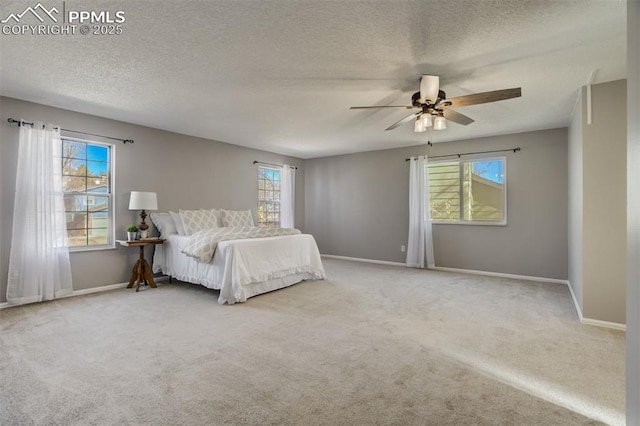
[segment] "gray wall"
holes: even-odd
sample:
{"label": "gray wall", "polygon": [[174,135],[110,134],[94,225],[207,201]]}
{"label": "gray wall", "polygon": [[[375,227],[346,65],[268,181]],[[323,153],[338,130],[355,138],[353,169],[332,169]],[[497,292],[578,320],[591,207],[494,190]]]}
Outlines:
{"label": "gray wall", "polygon": [[572,120],[569,132],[569,186],[570,190],[569,207],[569,281],[577,299],[584,318],[625,324],[627,230],[626,223],[626,178],[626,80],[618,81],[592,85],[592,124],[587,124],[587,89],[583,86],[579,98],[579,105]]}
{"label": "gray wall", "polygon": [[[133,145],[116,142],[115,210],[116,238],[125,239],[125,225],[139,220],[138,212],[128,210],[129,195],[131,190],[157,191],[160,211],[205,207],[203,208],[252,209],[256,218],[257,194],[257,171],[253,160],[296,165],[298,169],[296,176],[296,227],[304,229],[304,160],[163,131],[8,98],[0,97],[0,107],[0,301],[6,301],[6,288],[13,215],[16,166],[18,150],[18,126],[7,124],[7,118],[45,121],[60,125],[64,128],[135,140]],[[137,252],[132,249],[118,246],[118,249],[71,253],[71,263],[75,290],[91,288],[128,281]]]}
{"label": "gray wall", "polygon": [[[626,80],[592,85],[592,124],[586,124],[586,102],[583,103],[582,116],[583,158],[583,316],[588,318],[625,324],[626,276]],[[582,98],[586,99],[584,92]]]}
{"label": "gray wall", "polygon": [[581,312],[583,311],[583,191],[582,124],[582,91],[579,90],[577,104],[568,131],[568,186],[569,190],[568,223],[568,254],[569,258],[568,269],[568,278]]}
{"label": "gray wall", "polygon": [[627,7],[627,127],[627,182],[635,183],[627,185],[627,232],[628,242],[627,295],[627,345],[626,408],[627,412],[626,425],[640,425],[640,261],[640,214],[640,184],[640,166],[640,108],[640,1],[627,1]]}
{"label": "gray wall", "polygon": [[400,252],[400,246],[407,244],[408,220],[408,163],[403,160],[409,156],[427,153],[431,156],[457,153],[521,147],[520,153],[503,153],[507,156],[508,226],[434,225],[435,262],[437,266],[563,279],[567,277],[567,129],[548,130],[438,144],[431,147],[414,147],[361,153],[307,160],[305,164],[306,192],[306,230],[314,235],[322,253],[343,256],[397,262],[405,262],[405,253]]}

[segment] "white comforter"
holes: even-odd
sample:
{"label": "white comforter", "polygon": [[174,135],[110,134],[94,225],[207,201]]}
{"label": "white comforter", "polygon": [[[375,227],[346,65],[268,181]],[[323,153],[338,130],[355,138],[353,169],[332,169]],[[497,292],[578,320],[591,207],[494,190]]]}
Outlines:
{"label": "white comforter", "polygon": [[298,229],[290,228],[272,228],[250,227],[221,227],[217,228],[210,228],[201,230],[190,236],[182,251],[185,255],[192,257],[201,262],[209,262],[212,258],[219,242],[223,241],[253,238],[259,238],[298,234],[302,233]]}
{"label": "white comforter", "polygon": [[231,304],[244,301],[253,296],[295,284],[303,280],[325,279],[325,273],[314,237],[307,234],[285,236],[225,241],[220,242],[211,262],[203,263],[181,253],[189,237],[174,235],[168,236],[165,244],[156,246],[153,262],[153,272],[166,274],[181,280],[221,291],[217,302]]}

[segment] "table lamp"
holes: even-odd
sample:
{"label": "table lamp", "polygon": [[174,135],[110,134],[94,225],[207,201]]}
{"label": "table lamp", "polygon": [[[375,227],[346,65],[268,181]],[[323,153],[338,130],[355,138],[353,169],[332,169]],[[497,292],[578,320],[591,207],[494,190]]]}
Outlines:
{"label": "table lamp", "polygon": [[150,192],[132,191],[130,197],[129,210],[141,210],[140,216],[141,218],[141,223],[139,227],[140,231],[140,238],[148,238],[148,226],[145,221],[146,217],[147,217],[146,210],[157,210],[157,196],[155,192]]}

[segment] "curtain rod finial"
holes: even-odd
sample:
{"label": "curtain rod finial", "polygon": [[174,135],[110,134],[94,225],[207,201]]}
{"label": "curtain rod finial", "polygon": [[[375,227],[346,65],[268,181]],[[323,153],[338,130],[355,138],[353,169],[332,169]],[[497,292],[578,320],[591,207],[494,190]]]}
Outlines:
{"label": "curtain rod finial", "polygon": [[134,142],[134,140],[129,139],[125,139],[124,141],[123,139],[123,144],[129,143],[133,144]]}

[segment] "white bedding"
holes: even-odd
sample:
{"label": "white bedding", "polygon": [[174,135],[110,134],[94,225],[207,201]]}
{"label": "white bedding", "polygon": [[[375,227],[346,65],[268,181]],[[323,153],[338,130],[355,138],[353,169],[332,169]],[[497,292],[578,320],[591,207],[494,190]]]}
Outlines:
{"label": "white bedding", "polygon": [[204,229],[191,234],[189,239],[182,249],[182,253],[194,258],[201,262],[210,262],[217,248],[218,242],[225,241],[255,238],[263,238],[277,236],[300,234],[300,230],[292,228],[258,227],[249,226],[244,227],[216,227]]}
{"label": "white bedding", "polygon": [[306,234],[225,241],[220,242],[210,263],[202,263],[181,253],[182,248],[190,237],[174,234],[168,236],[164,244],[156,246],[153,261],[153,272],[165,274],[183,281],[203,285],[209,288],[220,290],[218,302],[231,304],[244,301],[253,296],[288,286],[304,280],[326,278],[318,249],[313,236]]}

